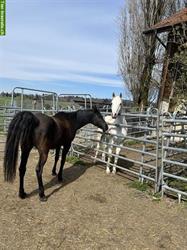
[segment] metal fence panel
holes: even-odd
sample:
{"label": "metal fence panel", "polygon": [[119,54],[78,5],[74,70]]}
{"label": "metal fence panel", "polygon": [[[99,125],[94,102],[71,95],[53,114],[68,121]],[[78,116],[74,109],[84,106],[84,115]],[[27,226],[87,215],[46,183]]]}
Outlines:
{"label": "metal fence panel", "polygon": [[[168,193],[176,195],[180,201],[187,196],[187,118],[180,118],[171,116],[167,117],[158,114],[157,110],[154,109],[154,112],[150,111],[147,112],[129,111],[122,114],[126,118],[127,124],[118,124],[118,126],[128,128],[128,132],[126,136],[121,138],[124,142],[120,147],[120,153],[116,167],[126,175],[134,178],[138,178],[141,182],[146,181],[153,184],[155,192],[159,191],[161,189],[163,195]],[[105,153],[107,157],[115,157],[117,152],[113,151],[109,154],[106,150],[106,146],[111,146],[114,148],[119,145],[105,141],[102,142],[97,158],[95,158],[96,147],[98,142],[98,135],[101,135],[101,131],[92,125],[88,125],[79,130],[75,139],[72,144],[71,153],[75,153],[78,155],[85,155],[94,161],[97,160],[104,167],[107,165],[107,159],[102,159],[102,153]],[[51,115],[65,107],[65,110],[69,110],[64,106],[60,107],[61,102],[60,98],[65,95],[58,96],[52,92],[52,103],[56,107],[48,110],[44,109],[36,109],[25,107],[23,102],[24,96],[24,92],[21,87],[22,95],[22,106],[16,107],[14,105],[10,106],[0,106],[0,153],[3,158],[3,151],[6,138],[6,132],[9,124],[15,113],[21,110],[29,110],[35,112],[44,112],[49,115]],[[82,104],[82,108],[92,107],[92,97],[86,94],[80,94],[83,98]],[[114,167],[114,162],[110,161],[110,166]],[[103,116],[107,115],[109,112],[104,112]]]}

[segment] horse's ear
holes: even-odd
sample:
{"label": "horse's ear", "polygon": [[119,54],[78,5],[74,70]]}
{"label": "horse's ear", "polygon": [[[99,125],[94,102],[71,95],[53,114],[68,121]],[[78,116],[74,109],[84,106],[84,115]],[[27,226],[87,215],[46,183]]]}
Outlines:
{"label": "horse's ear", "polygon": [[122,98],[122,93],[120,93],[120,98]]}
{"label": "horse's ear", "polygon": [[114,98],[115,97],[115,93],[113,91],[112,97]]}

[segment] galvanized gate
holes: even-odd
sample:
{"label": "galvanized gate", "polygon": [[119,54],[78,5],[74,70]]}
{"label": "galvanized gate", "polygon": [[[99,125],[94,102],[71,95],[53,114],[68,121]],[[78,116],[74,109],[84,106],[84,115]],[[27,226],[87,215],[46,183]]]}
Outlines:
{"label": "galvanized gate", "polygon": [[[187,196],[187,147],[186,143],[187,133],[187,118],[166,117],[159,114],[156,109],[149,109],[145,112],[129,111],[129,108],[124,110],[123,116],[125,116],[128,125],[120,124],[118,125],[128,127],[128,133],[124,140],[118,160],[117,167],[125,176],[130,177],[137,178],[142,182],[150,182],[154,187],[155,192],[162,191],[162,195],[168,193],[177,195],[179,201]],[[73,94],[69,95],[64,94],[58,95],[54,92],[17,87],[12,91],[11,106],[0,106],[0,153],[3,158],[3,148],[5,141],[7,128],[10,121],[16,112],[23,110],[29,110],[34,112],[39,111],[47,114],[52,115],[60,110],[72,110],[80,108],[92,108],[92,97],[88,94]],[[97,160],[104,168],[107,162],[102,159],[101,155],[103,151],[102,146],[99,150],[100,154],[95,158],[96,145],[98,141],[97,136],[99,132],[95,126],[88,125],[78,131],[77,135],[72,145],[71,153],[79,155],[84,155],[90,159]],[[34,93],[33,100],[30,100],[30,107],[28,104],[28,99],[25,98],[28,92]],[[115,152],[112,152],[111,156],[115,157]],[[103,112],[104,117],[109,112]],[[110,166],[113,166],[114,162],[110,162]],[[17,91],[21,93],[16,97]],[[78,102],[74,101],[79,96]],[[73,106],[71,100],[74,99]],[[68,104],[67,100],[71,102]],[[115,143],[113,146],[115,149]]]}
{"label": "galvanized gate", "polygon": [[[147,114],[146,112],[142,113],[133,112],[129,113],[123,113],[127,121],[127,125],[121,124],[117,125],[129,128],[128,129],[128,134],[124,139],[124,143],[121,147],[121,152],[119,156],[117,168],[120,169],[130,175],[138,177],[141,182],[145,180],[153,182],[155,187],[155,191],[158,190],[158,177],[159,151],[159,124],[158,120],[159,118],[158,114]],[[95,159],[95,154],[97,139],[97,133],[100,133],[95,127],[91,126],[86,126],[80,130],[73,143],[73,149],[75,153],[80,154],[88,154],[89,151],[89,157],[102,163],[105,164],[108,162],[102,160],[101,154]],[[98,151],[101,153],[103,152],[102,148]],[[113,148],[118,145],[112,144]],[[112,153],[113,158],[116,153]],[[113,167],[113,162],[109,164]],[[107,144],[104,141],[103,144]]]}
{"label": "galvanized gate", "polygon": [[162,160],[161,164],[162,196],[165,193],[177,194],[180,203],[182,196],[187,197],[187,143],[186,145],[187,139],[187,117],[182,117],[180,118],[163,118],[162,121]]}

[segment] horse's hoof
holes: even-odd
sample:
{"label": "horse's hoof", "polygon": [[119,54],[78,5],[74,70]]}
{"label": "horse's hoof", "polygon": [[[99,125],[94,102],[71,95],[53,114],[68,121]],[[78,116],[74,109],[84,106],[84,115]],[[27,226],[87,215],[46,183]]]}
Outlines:
{"label": "horse's hoof", "polygon": [[19,196],[21,199],[25,199],[27,197],[27,193],[24,192],[20,192],[22,193],[19,193]]}
{"label": "horse's hoof", "polygon": [[62,176],[58,176],[58,180],[60,183],[64,181],[63,180]]}
{"label": "horse's hoof", "polygon": [[116,174],[116,170],[114,170],[113,169],[112,174]]}
{"label": "horse's hoof", "polygon": [[109,174],[110,174],[110,169],[106,169],[106,173]]}
{"label": "horse's hoof", "polygon": [[41,197],[39,197],[39,200],[42,202],[46,202],[47,201],[47,197],[45,195]]}
{"label": "horse's hoof", "polygon": [[52,176],[56,176],[58,174],[56,172],[52,172]]}

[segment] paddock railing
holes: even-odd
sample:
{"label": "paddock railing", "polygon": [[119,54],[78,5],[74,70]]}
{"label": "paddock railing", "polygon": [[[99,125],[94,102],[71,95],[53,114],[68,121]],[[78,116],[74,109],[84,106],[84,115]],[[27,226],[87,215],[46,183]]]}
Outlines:
{"label": "paddock railing", "polygon": [[[151,183],[154,187],[155,192],[161,191],[162,196],[166,194],[172,195],[178,197],[179,202],[187,197],[187,117],[180,118],[169,116],[171,117],[166,117],[157,113],[145,112],[140,113],[130,112],[124,114],[128,125],[120,124],[118,126],[128,127],[127,137],[125,135],[123,146],[120,147],[121,151],[118,158],[117,168],[128,178],[138,178],[141,183],[145,181]],[[105,168],[107,164],[107,160],[102,159],[103,148],[101,146],[99,150],[100,154],[95,159],[96,145],[98,143],[97,136],[100,132],[93,126],[89,125],[81,129],[74,140],[72,148],[72,152],[78,155],[86,155],[94,161],[98,161]],[[100,143],[110,145],[114,148],[120,145],[110,144],[104,142]],[[110,167],[114,166],[114,163],[110,162]],[[110,156],[115,157],[115,151]],[[105,151],[106,156],[110,154]]]}
{"label": "paddock railing", "polygon": [[[154,186],[156,192],[158,189],[158,167],[160,158],[159,153],[161,150],[160,146],[159,129],[159,118],[158,114],[155,115],[143,113],[123,113],[122,115],[126,117],[127,125],[122,124],[118,124],[118,126],[128,128],[128,134],[124,138],[120,138],[124,140],[123,146],[120,146],[121,151],[118,157],[118,162],[116,167],[128,175],[132,177],[137,177],[141,182],[146,181],[152,182]],[[74,140],[72,149],[74,154],[75,153],[79,155],[85,154],[89,154],[90,158],[101,163],[102,163],[104,167],[107,163],[107,159],[103,160],[101,156],[103,152],[103,146],[99,150],[100,153],[97,158],[95,158],[96,148],[96,144],[99,142],[97,138],[98,133],[102,133],[93,126],[89,125],[81,129]],[[111,146],[114,148],[120,145],[110,144],[105,142],[101,142],[101,145],[106,144]],[[110,162],[110,167],[114,166],[114,163]],[[115,151],[110,156],[115,157]],[[104,152],[109,156],[108,152]]]}
{"label": "paddock railing", "polygon": [[186,145],[187,139],[187,118],[178,118],[174,119],[168,118],[162,118],[162,157],[160,177],[162,182],[162,194],[167,193],[176,194],[180,203],[182,197],[187,197],[187,143]]}
{"label": "paddock railing", "polygon": [[[128,129],[128,134],[123,138],[123,143],[120,147],[121,151],[118,157],[117,168],[121,174],[130,179],[137,179],[141,182],[148,182],[153,186],[155,192],[161,191],[161,195],[168,194],[178,197],[179,202],[187,197],[187,117],[164,116],[159,114],[156,109],[149,110],[142,112],[132,110],[128,107],[123,113],[128,125],[120,124],[117,125]],[[6,138],[6,133],[9,123],[16,113],[22,110],[28,110],[34,112],[41,112],[52,115],[60,110],[73,110],[73,106],[67,103],[68,98],[62,98],[69,95],[62,95],[58,96],[52,92],[45,94],[50,94],[42,106],[37,106],[33,107],[31,102],[30,106],[25,102],[24,91],[21,90],[23,96],[20,102],[15,96],[15,92],[12,105],[0,106],[0,152],[2,160]],[[95,156],[96,150],[96,146],[98,142],[98,134],[101,133],[97,128],[91,125],[88,125],[79,130],[73,143],[70,153],[78,155],[83,155],[93,161],[93,166],[96,162],[105,169],[108,160],[101,157],[104,150],[104,145],[108,142],[101,142],[101,146],[97,158]],[[92,100],[90,95],[84,94],[79,94],[84,97],[80,104],[84,106],[80,107],[82,108],[92,107]],[[64,107],[61,99],[65,100],[66,107]],[[37,96],[37,98],[43,98],[43,93]],[[109,165],[113,168],[114,164],[112,160]],[[113,148],[120,145],[110,144]],[[109,157],[115,157],[115,151]],[[48,109],[43,105],[48,103]],[[109,112],[103,112],[104,117]],[[109,156],[109,154],[106,150],[105,154]],[[75,109],[80,108],[76,106]],[[58,104],[58,106],[52,107]]]}

